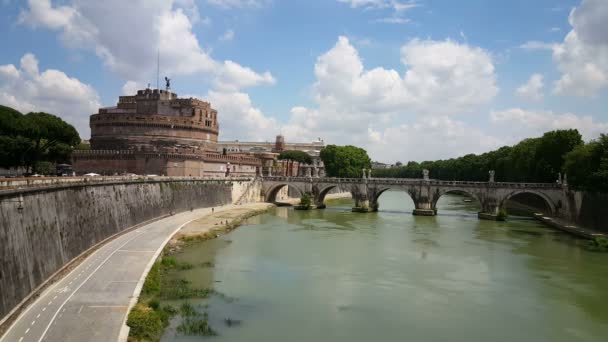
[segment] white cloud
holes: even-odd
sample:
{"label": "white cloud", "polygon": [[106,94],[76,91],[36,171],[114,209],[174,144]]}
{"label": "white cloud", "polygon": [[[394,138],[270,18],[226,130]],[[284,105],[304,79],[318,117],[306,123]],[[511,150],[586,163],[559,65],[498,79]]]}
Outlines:
{"label": "white cloud", "polygon": [[535,73],[530,78],[527,83],[524,84],[517,88],[516,91],[517,96],[527,100],[535,101],[539,101],[543,99],[543,87],[544,89],[543,77],[542,75]]}
{"label": "white cloud", "polygon": [[414,8],[419,6],[418,2],[412,0],[408,1],[388,0],[336,0],[339,2],[348,4],[352,8],[377,9],[385,9],[390,8],[397,12],[403,12]]}
{"label": "white cloud", "polygon": [[[227,84],[235,79],[221,80],[222,75],[231,75],[231,70],[223,70],[227,66],[232,67],[233,62],[216,61],[202,48],[198,39],[192,30],[195,23],[201,20],[194,0],[156,0],[134,1],[112,0],[101,1],[71,0],[64,6],[53,6],[49,0],[28,0],[29,8],[21,13],[20,22],[32,26],[40,26],[60,31],[63,42],[70,47],[90,50],[96,53],[110,70],[116,72],[125,79],[145,83],[155,77],[157,52],[160,48],[161,70],[163,74],[172,76],[202,74],[227,87],[235,88],[244,83]],[[244,82],[248,86],[273,83],[274,79],[265,73],[256,78],[257,82]],[[227,5],[234,4],[238,1],[223,1]],[[251,72],[255,72],[249,68],[241,67]],[[218,6],[221,1],[215,1]]]}
{"label": "white cloud", "polygon": [[384,17],[386,18],[382,18],[375,20],[375,22],[391,24],[406,24],[411,22],[411,20],[406,18],[396,17]]}
{"label": "white cloud", "polygon": [[232,41],[234,38],[235,34],[234,30],[230,29],[229,29],[221,36],[220,36],[219,40],[222,41]]}
{"label": "white cloud", "polygon": [[207,0],[207,3],[211,5],[226,9],[237,8],[258,8],[263,6],[271,0]]}
{"label": "white cloud", "polygon": [[[460,148],[470,144],[470,137],[483,139],[482,143],[474,143],[481,149],[494,145],[495,139],[487,137],[463,123],[446,117],[450,114],[471,112],[494,98],[498,90],[491,56],[485,50],[450,41],[411,40],[401,48],[401,58],[406,70],[402,73],[393,69],[377,68],[366,70],[359,54],[346,37],[340,37],[335,46],[317,59],[315,67],[316,81],[312,89],[317,104],[317,108],[294,107],[291,111],[291,119],[281,130],[288,138],[296,137],[300,140],[313,140],[320,136],[327,141],[364,146],[372,152],[375,158],[387,161],[414,159],[420,157],[415,150],[420,149],[421,144],[405,144],[421,140],[433,146],[443,146],[432,149],[424,158],[431,159],[457,154],[465,150]],[[448,133],[455,139],[451,145],[447,139],[427,140],[427,132],[433,129]],[[386,145],[382,142],[389,138],[402,145]],[[408,137],[401,137],[402,144],[398,140],[398,132],[406,133]]]}
{"label": "white cloud", "polygon": [[581,116],[570,113],[557,114],[551,111],[536,111],[526,110],[519,108],[512,108],[501,111],[492,111],[490,117],[492,123],[509,134],[511,138],[511,142],[516,142],[522,139],[533,136],[539,136],[548,131],[560,129],[569,129],[576,128],[586,140],[595,139],[599,134],[608,132],[608,122],[595,122],[591,116]]}
{"label": "white cloud", "polygon": [[418,2],[414,0],[405,1],[395,0],[337,0],[338,2],[347,4],[352,8],[361,8],[364,10],[390,10],[393,14],[390,16],[377,19],[373,22],[395,24],[405,24],[410,22],[411,19],[403,18],[403,14],[407,11],[420,6]]}
{"label": "white cloud", "polygon": [[389,162],[394,162],[398,160],[407,161],[411,160],[420,161],[452,158],[471,153],[482,153],[504,145],[503,141],[495,137],[486,134],[479,129],[470,126],[463,122],[457,121],[447,117],[433,117],[419,120],[411,124],[406,124],[386,128],[383,132],[368,130],[371,143],[368,148],[372,157]]}
{"label": "white cloud", "polygon": [[220,114],[221,136],[222,140],[234,139],[260,141],[268,138],[269,132],[276,132],[278,127],[275,119],[264,116],[260,109],[254,107],[248,94],[237,92],[224,92],[210,91],[206,98]]}
{"label": "white cloud", "polygon": [[138,82],[129,80],[131,81],[126,81],[122,88],[122,94],[125,95],[135,95],[139,89],[144,89],[144,85]]}
{"label": "white cloud", "polygon": [[556,82],[554,90],[556,94],[583,96],[594,96],[601,90],[608,87],[608,35],[605,34],[608,30],[608,1],[602,0],[583,0],[580,6],[572,10],[569,17],[569,22],[573,29],[566,36],[563,43],[553,47],[553,57],[561,74],[561,78]]}
{"label": "white cloud", "polygon": [[21,59],[21,64],[19,69],[12,64],[0,66],[0,103],[17,109],[23,112],[36,111],[43,111],[59,116],[76,127],[82,137],[89,137],[89,116],[97,111],[100,106],[99,97],[95,90],[89,85],[82,83],[78,79],[70,77],[63,72],[55,69],[50,69],[40,72],[38,66],[38,61],[34,55],[27,53]]}
{"label": "white cloud", "polygon": [[521,49],[534,50],[553,50],[553,49],[556,45],[556,43],[550,43],[538,41],[529,41],[519,46]]}

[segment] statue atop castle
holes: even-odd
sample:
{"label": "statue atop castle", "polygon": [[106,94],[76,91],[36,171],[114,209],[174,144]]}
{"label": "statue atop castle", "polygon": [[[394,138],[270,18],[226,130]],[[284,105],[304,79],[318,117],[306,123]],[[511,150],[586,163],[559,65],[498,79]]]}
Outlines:
{"label": "statue atop castle", "polygon": [[166,86],[166,91],[170,91],[171,87],[170,85],[171,79],[165,76]]}

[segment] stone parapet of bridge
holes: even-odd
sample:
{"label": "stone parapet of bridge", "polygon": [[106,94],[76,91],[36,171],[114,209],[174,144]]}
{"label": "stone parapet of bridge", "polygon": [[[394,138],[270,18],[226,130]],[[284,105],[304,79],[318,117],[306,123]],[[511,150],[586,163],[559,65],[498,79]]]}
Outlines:
{"label": "stone parapet of bridge", "polygon": [[568,187],[558,183],[502,182],[488,182],[448,181],[428,179],[366,178],[330,178],[294,177],[263,177],[263,190],[266,201],[273,202],[279,190],[287,185],[299,192],[310,194],[318,208],[325,208],[324,199],[329,191],[336,188],[351,192],[355,205],[356,211],[377,211],[379,207],[378,199],[381,194],[388,190],[396,190],[406,192],[412,199],[415,205],[414,214],[419,215],[435,215],[437,211],[436,205],[440,197],[448,193],[463,193],[478,200],[481,206],[479,217],[486,219],[496,219],[510,198],[521,193],[530,193],[538,196],[543,199],[546,203],[551,215],[568,219],[572,214],[571,202]]}

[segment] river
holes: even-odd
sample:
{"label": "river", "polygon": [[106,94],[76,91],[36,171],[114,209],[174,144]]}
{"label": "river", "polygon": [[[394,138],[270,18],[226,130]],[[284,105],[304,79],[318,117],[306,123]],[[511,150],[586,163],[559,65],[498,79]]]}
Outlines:
{"label": "river", "polygon": [[[513,218],[505,222],[477,220],[475,203],[465,203],[461,196],[447,195],[439,200],[437,217],[418,217],[411,215],[414,203],[404,193],[388,191],[380,197],[380,212],[367,214],[350,213],[352,202],[348,200],[332,202],[326,210],[300,211],[284,208],[250,219],[245,225],[225,236],[188,247],[175,257],[194,264],[210,261],[215,267],[199,267],[170,274],[191,281],[193,286],[212,287],[220,294],[205,300],[191,300],[198,310],[208,312],[210,325],[218,332],[213,341],[482,341],[605,341],[608,337],[608,254],[589,252],[580,246],[585,242],[546,227],[532,220]],[[199,341],[202,337],[178,335],[175,331],[177,317],[163,336],[163,341]],[[228,326],[226,319],[236,323]]]}

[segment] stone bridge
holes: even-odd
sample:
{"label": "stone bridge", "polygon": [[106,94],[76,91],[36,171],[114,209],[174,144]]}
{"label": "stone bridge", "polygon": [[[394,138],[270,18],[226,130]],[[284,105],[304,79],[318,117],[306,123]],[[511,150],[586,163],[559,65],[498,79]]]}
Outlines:
{"label": "stone bridge", "polygon": [[377,211],[379,207],[378,200],[381,194],[388,190],[396,190],[405,192],[410,196],[415,205],[414,215],[434,216],[437,212],[436,205],[441,196],[450,193],[463,193],[477,200],[482,205],[478,217],[484,219],[498,219],[499,213],[505,206],[507,201],[514,196],[524,193],[533,194],[543,199],[548,210],[545,214],[570,220],[576,213],[571,212],[568,187],[559,183],[519,183],[493,182],[444,181],[429,179],[377,178],[323,178],[301,177],[263,177],[262,182],[263,195],[266,202],[275,202],[278,191],[286,185],[302,194],[309,194],[318,209],[325,208],[324,199],[331,190],[336,188],[344,192],[350,192],[355,203],[353,210],[362,212]]}

